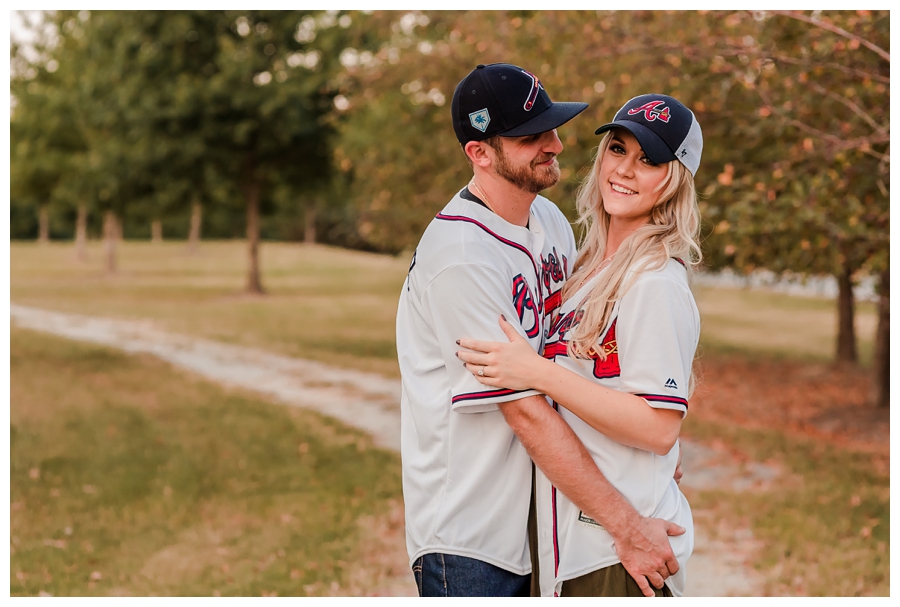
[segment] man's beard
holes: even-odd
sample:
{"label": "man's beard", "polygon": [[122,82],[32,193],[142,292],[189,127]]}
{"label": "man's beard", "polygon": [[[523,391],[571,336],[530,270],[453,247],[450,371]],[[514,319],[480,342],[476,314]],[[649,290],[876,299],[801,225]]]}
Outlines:
{"label": "man's beard", "polygon": [[560,177],[560,171],[556,161],[548,167],[538,167],[537,165],[553,157],[548,155],[534,159],[528,166],[511,167],[505,152],[500,148],[494,167],[497,174],[520,189],[535,194],[556,184]]}

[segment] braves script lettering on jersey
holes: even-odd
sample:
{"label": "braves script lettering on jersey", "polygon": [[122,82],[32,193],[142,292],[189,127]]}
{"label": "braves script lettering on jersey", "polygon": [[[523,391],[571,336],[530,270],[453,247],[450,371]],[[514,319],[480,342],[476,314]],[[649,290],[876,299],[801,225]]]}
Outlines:
{"label": "braves script lettering on jersey", "polygon": [[429,225],[418,246],[400,297],[397,318],[397,347],[402,380],[401,415],[401,448],[408,551],[411,565],[422,554],[440,552],[475,558],[521,575],[531,572],[527,538],[527,519],[531,489],[531,460],[496,405],[537,393],[533,390],[517,391],[483,386],[466,370],[456,356],[458,338],[467,337],[490,340],[506,340],[497,320],[501,314],[515,324],[536,350],[541,352],[546,338],[545,314],[559,305],[559,293],[576,250],[570,224],[552,202],[538,195],[533,203],[527,228],[510,224],[486,208],[457,194]]}
{"label": "braves script lettering on jersey", "polygon": [[[650,406],[687,412],[687,397],[692,363],[699,337],[699,314],[688,285],[685,270],[678,260],[670,259],[661,270],[642,272],[623,298],[615,305],[609,323],[595,348],[607,354],[605,361],[594,353],[591,360],[569,358],[567,333],[583,314],[579,306],[596,282],[604,279],[605,270],[590,280],[571,298],[562,305],[550,326],[544,356],[588,379],[607,387],[641,396]],[[663,518],[687,529],[685,535],[668,537],[680,567],[679,572],[666,581],[674,596],[682,596],[685,582],[685,565],[693,549],[693,528],[690,508],[673,478],[680,448],[678,444],[665,456],[623,445],[604,436],[565,408],[553,403],[585,446],[601,471],[642,516]],[[600,524],[588,517],[552,485],[538,469],[535,481],[540,562],[541,593],[548,597],[560,592],[563,582],[619,562],[612,538]]]}

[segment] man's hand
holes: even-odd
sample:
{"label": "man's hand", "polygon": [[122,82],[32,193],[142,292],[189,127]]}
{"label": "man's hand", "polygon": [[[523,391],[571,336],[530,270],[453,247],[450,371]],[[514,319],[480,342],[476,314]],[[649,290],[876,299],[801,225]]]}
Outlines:
{"label": "man's hand", "polygon": [[624,538],[615,538],[615,548],[621,562],[628,572],[635,580],[645,596],[654,597],[653,587],[659,589],[663,587],[665,579],[678,572],[679,566],[667,538],[669,535],[676,536],[685,533],[685,529],[676,524],[657,518],[640,517],[640,523]]}

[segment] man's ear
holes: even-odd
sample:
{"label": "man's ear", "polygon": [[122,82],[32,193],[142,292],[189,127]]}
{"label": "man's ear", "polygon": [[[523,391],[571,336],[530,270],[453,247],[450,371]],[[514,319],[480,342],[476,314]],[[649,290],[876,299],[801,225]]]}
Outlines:
{"label": "man's ear", "polygon": [[465,152],[473,164],[477,165],[483,168],[488,168],[492,163],[492,156],[487,152],[488,145],[482,141],[470,141],[465,144],[464,149]]}

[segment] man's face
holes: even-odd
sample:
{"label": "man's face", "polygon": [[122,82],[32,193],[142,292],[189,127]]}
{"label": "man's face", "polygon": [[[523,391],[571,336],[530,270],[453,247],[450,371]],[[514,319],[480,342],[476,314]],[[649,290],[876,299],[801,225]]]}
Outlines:
{"label": "man's face", "polygon": [[536,135],[512,138],[500,137],[501,145],[497,152],[493,166],[497,174],[520,189],[535,194],[556,184],[561,176],[556,156],[563,148],[555,129]]}

